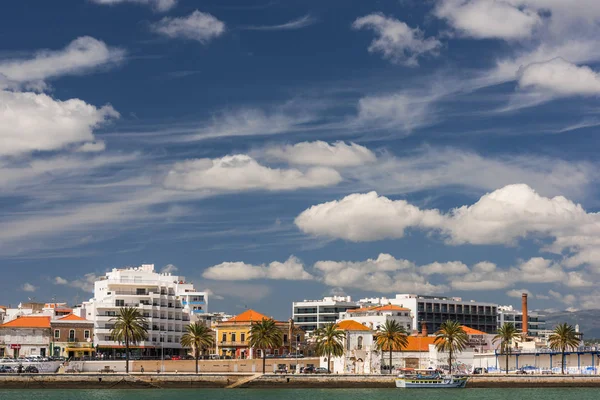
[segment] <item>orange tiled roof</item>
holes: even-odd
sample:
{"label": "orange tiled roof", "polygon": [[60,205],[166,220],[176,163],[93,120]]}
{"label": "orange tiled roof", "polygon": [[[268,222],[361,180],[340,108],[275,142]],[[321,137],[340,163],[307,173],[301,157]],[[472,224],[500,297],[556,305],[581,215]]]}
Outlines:
{"label": "orange tiled roof", "polygon": [[62,321],[83,321],[94,322],[86,320],[88,319],[82,318],[73,314],[69,314],[67,315],[62,317],[57,320]]}
{"label": "orange tiled roof", "polygon": [[273,319],[251,309],[249,309],[238,315],[223,322],[225,323],[234,322],[259,322],[265,319]]}
{"label": "orange tiled roof", "polygon": [[5,328],[50,328],[50,316],[22,316],[1,325],[0,327]]}
{"label": "orange tiled roof", "polygon": [[358,313],[374,311],[410,311],[410,309],[397,306],[396,305],[388,304],[389,305],[381,306],[377,306],[365,307],[356,309],[352,309],[347,311],[349,313]]}
{"label": "orange tiled roof", "polygon": [[419,351],[421,352],[425,352],[429,351],[429,345],[434,344],[435,337],[420,337],[410,336],[406,339],[408,339],[408,345],[400,351],[415,352]]}
{"label": "orange tiled roof", "polygon": [[486,335],[486,333],[472,328],[466,326],[462,326],[463,330],[469,335]]}
{"label": "orange tiled roof", "polygon": [[370,331],[370,329],[356,321],[352,320],[344,320],[337,324],[337,325],[340,330],[351,331]]}

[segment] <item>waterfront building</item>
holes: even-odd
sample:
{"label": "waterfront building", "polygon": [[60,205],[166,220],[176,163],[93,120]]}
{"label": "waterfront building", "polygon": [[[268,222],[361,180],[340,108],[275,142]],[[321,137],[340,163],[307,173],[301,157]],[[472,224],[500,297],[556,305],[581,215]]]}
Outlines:
{"label": "waterfront building", "polygon": [[[345,319],[338,323],[338,329],[344,331],[345,335],[343,344],[345,351],[343,356],[333,357],[329,364],[330,370],[334,373],[359,374],[364,374],[379,373],[381,364],[381,354],[377,349],[374,337],[375,331],[369,328],[362,323],[351,319]],[[327,360],[323,357],[323,363],[327,366]]]}
{"label": "waterfront building", "polygon": [[[523,311],[514,309],[512,305],[498,307],[497,324],[498,328],[507,323],[511,323],[515,324],[516,329],[523,332]],[[536,311],[528,311],[528,321],[527,323],[528,327],[527,332],[529,336],[536,337],[541,337],[545,336],[546,326],[545,317],[543,314]]]}
{"label": "waterfront building", "polygon": [[341,313],[338,321],[351,320],[358,322],[373,330],[377,330],[387,322],[385,321],[395,321],[398,323],[410,333],[412,329],[412,318],[410,309],[390,304],[386,305],[380,306],[363,307],[356,309],[351,309]]}
{"label": "waterfront building", "polygon": [[14,357],[12,358],[34,356],[45,357],[49,355],[51,331],[50,316],[42,315],[26,315],[24,316],[19,316],[1,325],[0,326],[0,357]]}
{"label": "waterfront building", "polygon": [[458,297],[449,297],[427,296],[415,294],[398,294],[393,298],[367,298],[359,300],[360,303],[366,305],[382,305],[391,304],[410,309],[412,320],[412,330],[416,331],[425,323],[428,331],[433,333],[438,330],[441,324],[448,320],[458,321],[463,325],[487,333],[495,333],[497,329],[497,313],[498,305],[491,303],[471,301],[465,301]]}
{"label": "waterfront building", "polygon": [[[253,323],[259,322],[265,319],[273,319],[253,310],[249,309],[234,317],[224,321],[218,322],[213,325],[215,331],[216,341],[216,354],[226,358],[242,359],[249,358],[249,359],[262,357],[261,349],[254,349],[249,346],[250,334],[250,330]],[[293,324],[289,321],[276,321],[276,325],[282,332],[283,343],[281,347],[269,349],[266,349],[267,356],[271,355],[274,356],[290,354],[298,352],[298,346],[304,342],[304,331],[300,329],[293,329]]]}
{"label": "waterfront building", "polygon": [[111,333],[114,326],[114,319],[122,307],[137,307],[147,322],[148,338],[130,347],[141,356],[178,355],[183,353],[180,343],[180,339],[188,325],[198,316],[207,312],[208,296],[206,292],[196,291],[192,283],[187,282],[184,277],[172,275],[171,273],[155,273],[153,264],[144,264],[138,267],[114,269],[94,283],[94,297],[80,306],[75,312],[79,316],[94,322],[94,334],[93,341],[98,354],[115,357],[122,353],[124,345],[113,340]]}
{"label": "waterfront building", "polygon": [[79,358],[93,355],[94,351],[93,337],[94,333],[94,322],[72,314],[64,316],[61,316],[51,320],[50,327],[52,333],[50,347],[50,354],[57,357],[60,356],[68,358],[76,357]]}
{"label": "waterfront building", "polygon": [[292,311],[292,317],[295,325],[307,332],[312,332],[330,323],[334,323],[340,318],[340,314],[350,309],[355,309],[361,306],[359,303],[352,300],[350,296],[332,296],[330,297],[325,297],[321,300],[305,300],[298,302],[293,302]]}

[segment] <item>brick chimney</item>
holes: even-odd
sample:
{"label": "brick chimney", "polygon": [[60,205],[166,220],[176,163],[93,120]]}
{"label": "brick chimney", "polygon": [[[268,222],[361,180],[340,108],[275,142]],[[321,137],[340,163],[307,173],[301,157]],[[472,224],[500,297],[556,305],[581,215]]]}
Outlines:
{"label": "brick chimney", "polygon": [[423,337],[427,337],[428,335],[427,326],[425,322],[422,322],[421,329],[421,334]]}
{"label": "brick chimney", "polygon": [[522,331],[524,336],[528,336],[528,297],[527,293],[523,293],[522,296]]}

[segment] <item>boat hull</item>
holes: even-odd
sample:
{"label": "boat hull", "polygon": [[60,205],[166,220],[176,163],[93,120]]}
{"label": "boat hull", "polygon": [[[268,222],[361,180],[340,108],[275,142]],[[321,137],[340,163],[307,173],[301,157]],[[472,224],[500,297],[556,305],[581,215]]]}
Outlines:
{"label": "boat hull", "polygon": [[453,378],[431,379],[420,379],[400,378],[395,381],[397,388],[465,388],[468,380],[468,378]]}

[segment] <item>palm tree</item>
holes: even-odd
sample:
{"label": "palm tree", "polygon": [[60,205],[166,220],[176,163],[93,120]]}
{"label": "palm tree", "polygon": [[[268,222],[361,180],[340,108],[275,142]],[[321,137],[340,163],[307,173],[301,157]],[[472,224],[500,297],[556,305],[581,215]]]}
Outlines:
{"label": "palm tree", "polygon": [[111,335],[114,340],[125,343],[126,357],[126,373],[129,373],[129,345],[137,343],[146,339],[147,337],[147,324],[146,319],[142,316],[137,308],[133,307],[124,307],[119,309],[119,313],[116,318],[113,318],[109,321],[115,321],[114,327],[112,328]]}
{"label": "palm tree", "polygon": [[578,347],[581,341],[580,337],[572,326],[566,323],[555,326],[553,333],[549,337],[549,345],[552,350],[560,350],[562,355],[562,359],[561,368],[562,374],[564,374],[565,354],[567,349],[574,349]]}
{"label": "palm tree", "polygon": [[382,350],[386,348],[389,349],[389,355],[390,375],[392,372],[392,356],[393,348],[401,349],[406,347],[408,344],[408,334],[404,328],[395,320],[387,320],[381,329],[375,335],[377,347]]}
{"label": "palm tree", "polygon": [[196,373],[198,375],[200,350],[213,345],[214,339],[212,332],[208,327],[200,323],[196,322],[185,327],[186,333],[182,335],[180,342],[183,347],[191,347],[194,351],[194,355],[196,363]]}
{"label": "palm tree", "polygon": [[449,353],[448,364],[449,362],[449,373],[452,374],[452,365],[453,355],[458,352],[461,352],[465,349],[468,342],[468,336],[458,321],[453,321],[449,320],[441,324],[440,329],[435,333],[436,337],[434,341],[437,350],[440,351]]}
{"label": "palm tree", "polygon": [[501,355],[502,353],[506,354],[506,374],[510,373],[509,372],[509,358],[511,351],[511,344],[512,340],[518,337],[519,333],[513,323],[506,323],[498,329],[498,333],[493,339],[493,343],[500,341],[500,345]]}
{"label": "palm tree", "polygon": [[261,349],[263,362],[263,374],[265,373],[266,359],[266,349],[270,348],[279,347],[282,345],[282,331],[276,326],[276,322],[272,319],[262,319],[262,321],[254,323],[251,327],[249,338],[249,346],[252,348],[257,348]]}
{"label": "palm tree", "polygon": [[343,342],[346,336],[345,332],[339,329],[337,324],[331,323],[315,331],[316,353],[320,356],[326,356],[327,362],[327,370],[330,374],[330,360],[331,356],[342,356],[344,353],[344,349]]}

